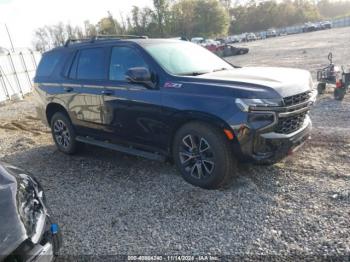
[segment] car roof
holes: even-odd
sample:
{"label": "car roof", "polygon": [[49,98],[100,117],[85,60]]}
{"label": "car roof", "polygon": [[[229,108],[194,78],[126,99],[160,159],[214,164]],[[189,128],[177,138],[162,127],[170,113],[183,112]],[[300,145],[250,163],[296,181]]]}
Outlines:
{"label": "car roof", "polygon": [[86,47],[102,46],[106,45],[119,44],[135,44],[141,46],[145,46],[153,44],[170,43],[188,42],[186,41],[174,39],[160,39],[154,38],[150,39],[146,38],[148,39],[109,39],[89,40],[85,40],[82,42],[75,42],[69,43],[63,46],[57,47],[47,52],[55,51],[64,50],[78,49]]}

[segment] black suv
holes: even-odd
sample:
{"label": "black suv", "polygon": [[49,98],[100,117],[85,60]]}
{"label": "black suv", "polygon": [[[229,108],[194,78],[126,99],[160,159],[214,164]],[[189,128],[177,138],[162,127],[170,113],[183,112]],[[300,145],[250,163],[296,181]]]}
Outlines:
{"label": "black suv", "polygon": [[177,40],[130,38],[94,38],[89,40],[77,42],[68,41],[64,46],[51,50],[43,55],[35,79],[35,89],[38,113],[47,124],[51,127],[53,138],[59,150],[68,154],[74,154],[81,143],[87,143],[157,160],[173,159],[186,181],[204,188],[219,188],[227,184],[235,174],[237,161],[248,161],[272,163],[282,158],[301,144],[309,137],[311,123],[308,112],[315,99],[316,94],[310,73],[304,70],[280,68],[256,67],[239,68],[230,64],[203,48],[192,43]]}

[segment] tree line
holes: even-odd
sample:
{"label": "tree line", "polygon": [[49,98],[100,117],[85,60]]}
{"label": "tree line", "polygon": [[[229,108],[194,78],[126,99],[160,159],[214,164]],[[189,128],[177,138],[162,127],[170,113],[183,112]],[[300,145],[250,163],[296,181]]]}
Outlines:
{"label": "tree line", "polygon": [[321,0],[317,2],[310,0],[287,0],[279,2],[272,0],[263,1],[251,0],[243,6],[238,0],[153,0],[153,7],[141,7],[133,6],[130,15],[115,17],[109,12],[95,24],[85,21],[83,26],[73,26],[69,24],[59,23],[55,25],[38,28],[35,32],[33,43],[36,50],[44,51],[63,44],[69,38],[84,38],[99,35],[127,34],[166,38],[171,37],[184,37],[189,38],[197,36],[206,37],[216,37],[247,32],[264,30],[271,27],[280,27],[328,18],[350,14],[350,2],[346,1],[335,2],[331,0]]}

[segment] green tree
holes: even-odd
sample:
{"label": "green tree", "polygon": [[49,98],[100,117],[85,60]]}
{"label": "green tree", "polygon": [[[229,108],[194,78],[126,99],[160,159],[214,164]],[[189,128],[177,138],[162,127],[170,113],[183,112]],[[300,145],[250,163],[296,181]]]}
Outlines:
{"label": "green tree", "polygon": [[229,18],[228,13],[220,2],[216,0],[181,0],[175,4],[172,8],[172,24],[173,34],[184,36],[188,38],[195,36],[213,37],[222,35],[226,35],[229,24]]}
{"label": "green tree", "polygon": [[346,16],[350,15],[350,1],[336,1],[324,0],[320,0],[317,5],[319,11],[322,16],[327,18],[336,17]]}
{"label": "green tree", "polygon": [[228,13],[220,3],[219,1],[215,0],[203,0],[199,1],[197,0],[195,9],[196,27],[196,33],[199,35],[209,37],[213,37],[227,34],[229,24],[229,20]]}
{"label": "green tree", "polygon": [[164,37],[166,33],[165,31],[167,26],[168,26],[169,11],[169,7],[170,5],[169,0],[153,0],[153,4],[155,9],[153,13],[157,26],[159,34],[160,37]]}
{"label": "green tree", "polygon": [[230,10],[230,15],[235,18],[231,21],[230,30],[231,34],[239,33],[265,30],[271,27],[283,27],[285,26],[303,23],[309,21],[315,21],[321,18],[316,5],[309,1],[305,0],[287,0],[282,2],[266,1],[258,3],[254,2],[250,2],[248,6],[237,6],[231,9]]}
{"label": "green tree", "polygon": [[121,28],[117,20],[115,20],[109,13],[109,16],[101,19],[100,20],[97,25],[97,30],[98,34],[105,35],[111,35],[120,34],[121,30]]}
{"label": "green tree", "polygon": [[178,35],[188,37],[188,38],[192,37],[195,33],[196,23],[195,19],[196,19],[194,12],[195,12],[196,0],[184,0],[177,2],[172,8],[172,31],[174,35]]}

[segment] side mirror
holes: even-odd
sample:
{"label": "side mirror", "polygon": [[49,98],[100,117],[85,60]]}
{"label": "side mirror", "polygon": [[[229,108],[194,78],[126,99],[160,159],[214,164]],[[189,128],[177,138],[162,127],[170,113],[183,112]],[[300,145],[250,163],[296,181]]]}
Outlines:
{"label": "side mirror", "polygon": [[155,87],[155,85],[152,81],[152,77],[150,72],[147,68],[143,67],[134,67],[128,69],[125,75],[127,81],[134,83],[144,84],[146,87],[153,88]]}

